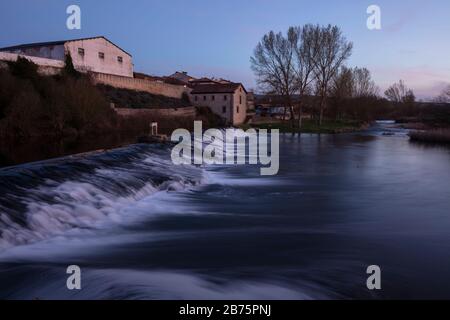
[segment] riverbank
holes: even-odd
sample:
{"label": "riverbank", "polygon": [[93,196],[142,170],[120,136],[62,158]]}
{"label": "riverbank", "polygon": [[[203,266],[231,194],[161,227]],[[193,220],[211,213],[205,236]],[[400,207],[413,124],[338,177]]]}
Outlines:
{"label": "riverbank", "polygon": [[9,138],[4,138],[0,139],[0,168],[12,166],[39,161],[92,152],[99,150],[109,150],[134,144],[138,142],[138,135],[133,133],[109,133],[111,134],[64,137],[62,138],[41,136],[37,137]]}
{"label": "riverbank", "polygon": [[423,143],[436,144],[443,144],[450,145],[450,129],[448,128],[444,128],[442,129],[435,129],[423,131],[414,131],[409,134],[410,138],[411,141]]}
{"label": "riverbank", "polygon": [[[134,129],[148,127],[149,119],[141,118],[132,120],[136,128],[129,127],[128,130],[119,130],[91,135],[78,135],[58,137],[45,135],[28,137],[3,137],[0,141],[0,168],[10,166],[55,158],[98,150],[108,150],[133,144],[140,142],[138,139],[149,132],[145,130],[136,130]],[[362,124],[357,122],[339,122],[325,121],[320,128],[315,121],[305,120],[301,133],[327,134],[331,134],[360,131],[366,127]],[[158,132],[169,135],[177,128],[185,128],[189,130],[193,129],[193,119],[161,119],[157,122],[160,124]],[[244,125],[240,127],[244,130],[251,128],[270,129],[279,129],[281,133],[296,133],[299,131],[293,131],[290,122],[285,123],[257,124],[252,126],[248,125]],[[214,124],[211,114],[208,110],[199,110],[197,119],[204,121],[205,128],[212,127],[208,124]]]}
{"label": "riverbank", "polygon": [[304,120],[302,124],[302,128],[300,130],[297,128],[292,128],[292,125],[290,121],[267,123],[254,124],[244,125],[240,127],[245,130],[250,128],[267,129],[276,129],[280,130],[280,133],[302,133],[325,134],[334,134],[355,132],[366,129],[368,126],[368,124],[360,121],[346,120],[342,120],[338,121],[334,120],[324,120],[321,126],[314,120]]}

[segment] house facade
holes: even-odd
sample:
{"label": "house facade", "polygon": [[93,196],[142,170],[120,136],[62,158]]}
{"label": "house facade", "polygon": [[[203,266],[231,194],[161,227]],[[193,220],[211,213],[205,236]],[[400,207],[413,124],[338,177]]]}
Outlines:
{"label": "house facade", "polygon": [[7,52],[21,55],[64,61],[67,54],[71,55],[74,66],[79,72],[94,72],[114,75],[128,77],[133,77],[133,69],[132,56],[128,53],[103,36],[71,40],[39,43],[26,44],[4,48],[0,48],[0,52]]}
{"label": "house facade", "polygon": [[247,115],[247,92],[244,86],[239,83],[230,83],[206,82],[204,83],[195,85],[191,93],[191,100],[194,105],[208,107],[216,114],[225,119],[228,124],[235,125],[239,125],[245,122]]}

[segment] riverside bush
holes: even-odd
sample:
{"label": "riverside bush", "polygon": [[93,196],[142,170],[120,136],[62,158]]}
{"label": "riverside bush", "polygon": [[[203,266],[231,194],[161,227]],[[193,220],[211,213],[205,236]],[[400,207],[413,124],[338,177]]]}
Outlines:
{"label": "riverside bush", "polygon": [[80,134],[98,132],[112,129],[116,127],[117,120],[114,111],[109,107],[109,103],[93,84],[87,76],[64,72],[60,75],[54,76],[43,76],[37,73],[38,68],[34,63],[24,58],[20,58],[15,62],[9,63],[9,68],[0,70],[0,134],[4,136],[30,136],[49,135],[58,136],[76,133]]}

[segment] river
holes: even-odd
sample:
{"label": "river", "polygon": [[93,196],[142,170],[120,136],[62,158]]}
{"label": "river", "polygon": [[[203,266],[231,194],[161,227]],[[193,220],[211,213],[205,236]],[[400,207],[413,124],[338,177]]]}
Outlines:
{"label": "river", "polygon": [[[261,177],[257,166],[174,166],[170,160],[168,147],[155,145],[134,145],[97,154],[56,159],[0,169],[0,298],[5,299],[374,299],[450,298],[450,149],[410,143],[405,131],[381,124],[364,132],[338,135],[282,135],[280,143],[280,173],[273,177]],[[68,265],[79,265],[82,271],[82,291],[69,291],[66,287]],[[366,268],[377,264],[382,270],[382,291],[368,291]]]}

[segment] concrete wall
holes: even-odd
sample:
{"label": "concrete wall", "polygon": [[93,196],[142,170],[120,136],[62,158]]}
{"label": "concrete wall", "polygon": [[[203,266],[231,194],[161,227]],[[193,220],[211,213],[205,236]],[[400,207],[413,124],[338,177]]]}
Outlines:
{"label": "concrete wall", "polygon": [[232,114],[233,106],[233,95],[229,93],[221,94],[215,93],[213,94],[195,94],[191,96],[191,101],[194,105],[204,107],[210,107],[211,111],[225,119],[229,123],[233,123],[233,112]]}
{"label": "concrete wall", "polygon": [[[38,72],[44,75],[51,75],[58,74],[64,66],[64,62],[62,61],[56,60],[37,57],[27,56],[23,57],[33,62],[38,65]],[[0,52],[0,62],[3,62],[2,66],[6,66],[6,62],[10,62],[17,61],[19,55],[14,53]]]}
{"label": "concrete wall", "polygon": [[[87,71],[110,74],[133,78],[133,68],[132,57],[122,50],[110,42],[103,38],[94,38],[92,39],[66,42],[65,47],[65,51],[71,55],[75,68],[80,71]],[[84,49],[84,55],[79,54],[79,49]],[[104,53],[104,59],[100,58],[99,53]],[[118,62],[118,57],[122,57],[122,62]]]}
{"label": "concrete wall", "polygon": [[[184,86],[168,84],[161,82],[144,79],[139,79],[121,76],[99,73],[91,73],[92,78],[95,83],[104,84],[119,88],[148,92],[148,93],[170,97],[179,99],[183,97],[183,93],[189,94],[191,90],[190,88]],[[39,67],[39,72],[44,75],[53,75],[61,72],[65,65],[64,61],[41,58],[37,57],[25,56],[24,57],[36,63]],[[6,67],[6,62],[11,61],[16,61],[19,55],[5,52],[0,52],[0,66]]]}
{"label": "concrete wall", "polygon": [[[27,48],[13,49],[7,52],[34,57],[64,61],[66,54],[70,53],[75,67],[79,71],[84,72],[88,71],[111,74],[129,77],[133,77],[133,68],[132,57],[127,53],[103,37],[74,41],[69,41],[64,44],[58,45],[54,45],[36,46]],[[84,49],[84,55],[79,53],[79,49]],[[122,62],[119,61],[119,56],[122,60]],[[100,55],[102,52],[102,58]]]}
{"label": "concrete wall", "polygon": [[65,50],[64,45],[54,45],[50,46],[37,46],[35,47],[16,49],[8,52],[24,55],[43,58],[64,61],[65,57]]}
{"label": "concrete wall", "polygon": [[247,96],[243,87],[241,85],[235,92],[234,96],[233,97],[233,124],[235,125],[239,125],[244,123],[247,116]]}
{"label": "concrete wall", "polygon": [[152,94],[161,95],[181,99],[184,93],[190,94],[191,89],[184,86],[174,85],[161,82],[144,79],[140,79],[125,77],[118,76],[107,74],[97,73],[93,73],[92,77],[95,83],[103,84],[112,86],[118,88],[134,90],[147,92]]}
{"label": "concrete wall", "polygon": [[[241,85],[233,94],[229,93],[225,94],[213,93],[215,94],[195,94],[191,96],[191,102],[195,105],[199,106],[208,107],[216,114],[227,120],[227,123],[235,125],[239,125],[245,122],[247,114],[247,99],[246,94],[243,87]],[[228,99],[224,100],[225,95]],[[224,108],[226,108],[225,113]]]}

